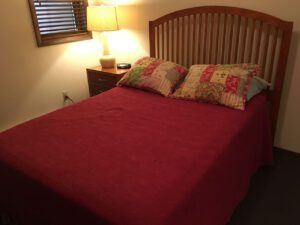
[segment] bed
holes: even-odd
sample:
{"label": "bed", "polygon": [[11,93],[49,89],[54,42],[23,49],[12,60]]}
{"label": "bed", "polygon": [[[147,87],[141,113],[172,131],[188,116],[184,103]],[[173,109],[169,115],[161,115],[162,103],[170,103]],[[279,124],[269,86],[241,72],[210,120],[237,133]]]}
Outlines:
{"label": "bed", "polygon": [[[2,182],[0,193],[0,209],[13,217],[20,225],[75,225],[79,224],[100,225],[226,225],[235,208],[247,192],[250,178],[260,166],[272,164],[272,138],[275,128],[293,24],[262,13],[239,8],[211,6],[186,9],[169,14],[150,22],[150,56],[176,62],[186,66],[198,63],[235,63],[251,61],[262,65],[264,78],[272,83],[272,89],[256,96],[249,102],[245,111],[235,110],[217,105],[166,98],[159,95],[131,88],[118,87],[74,105],[48,114],[12,128],[0,134],[0,178]],[[271,111],[271,122],[268,120]]]}

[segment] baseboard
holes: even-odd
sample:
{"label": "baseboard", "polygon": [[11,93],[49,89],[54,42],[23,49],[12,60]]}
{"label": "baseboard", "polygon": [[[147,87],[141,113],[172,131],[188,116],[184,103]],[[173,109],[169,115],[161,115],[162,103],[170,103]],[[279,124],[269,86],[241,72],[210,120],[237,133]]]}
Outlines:
{"label": "baseboard", "polygon": [[298,152],[297,152],[290,150],[285,149],[277,147],[273,147],[274,151],[281,151],[291,155],[299,156],[300,158],[300,153]]}

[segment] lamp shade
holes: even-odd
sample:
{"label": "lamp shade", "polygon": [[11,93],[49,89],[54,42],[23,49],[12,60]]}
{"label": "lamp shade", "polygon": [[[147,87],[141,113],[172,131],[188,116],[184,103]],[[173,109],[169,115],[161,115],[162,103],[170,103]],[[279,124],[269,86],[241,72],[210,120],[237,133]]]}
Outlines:
{"label": "lamp shade", "polygon": [[117,30],[119,29],[116,11],[116,7],[112,6],[88,6],[87,9],[87,29],[90,31],[112,31]]}

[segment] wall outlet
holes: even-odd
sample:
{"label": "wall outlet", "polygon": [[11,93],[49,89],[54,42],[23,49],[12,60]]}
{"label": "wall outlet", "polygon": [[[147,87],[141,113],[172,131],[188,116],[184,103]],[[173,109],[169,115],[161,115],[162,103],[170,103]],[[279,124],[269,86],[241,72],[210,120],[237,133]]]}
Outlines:
{"label": "wall outlet", "polygon": [[63,91],[62,92],[63,99],[64,99],[69,96],[68,93],[69,92],[65,90]]}
{"label": "wall outlet", "polygon": [[64,90],[63,92],[62,90],[63,101],[63,105],[65,106],[72,105],[70,104],[74,103],[73,99],[70,97],[68,91]]}

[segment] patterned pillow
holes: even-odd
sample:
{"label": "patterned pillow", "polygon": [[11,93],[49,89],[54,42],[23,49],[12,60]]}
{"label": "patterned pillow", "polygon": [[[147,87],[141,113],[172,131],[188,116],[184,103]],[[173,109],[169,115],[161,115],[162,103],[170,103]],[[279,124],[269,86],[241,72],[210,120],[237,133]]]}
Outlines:
{"label": "patterned pillow", "polygon": [[258,74],[260,70],[259,66],[255,64],[235,64],[213,65],[192,65],[189,72],[181,86],[177,89],[173,95],[173,97],[181,99],[196,100],[217,104],[221,104],[233,108],[243,110],[245,109],[247,91],[250,81],[254,75]]}
{"label": "patterned pillow", "polygon": [[137,61],[134,65],[132,69],[127,72],[117,84],[119,86],[128,86],[142,89],[161,94],[167,96],[172,93],[177,82],[185,77],[187,73],[187,69],[175,63],[148,57],[144,57]]}

